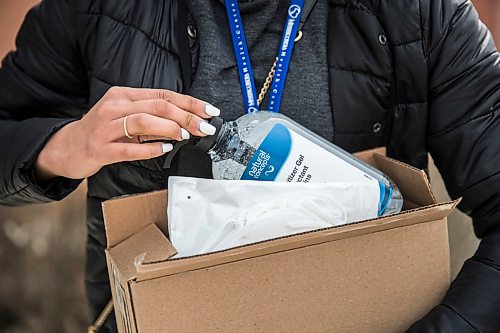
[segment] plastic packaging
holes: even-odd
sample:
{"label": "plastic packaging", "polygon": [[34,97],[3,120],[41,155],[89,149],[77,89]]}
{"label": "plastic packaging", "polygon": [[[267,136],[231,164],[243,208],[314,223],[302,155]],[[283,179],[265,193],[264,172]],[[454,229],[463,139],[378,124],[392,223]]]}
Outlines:
{"label": "plastic packaging", "polygon": [[377,182],[344,183],[311,183],[305,184],[282,182],[273,183],[243,180],[216,180],[185,177],[170,177],[168,185],[169,190],[167,214],[170,240],[178,252],[177,258],[211,252],[308,231],[336,226],[377,217],[378,213],[377,204],[379,200],[379,188]]}

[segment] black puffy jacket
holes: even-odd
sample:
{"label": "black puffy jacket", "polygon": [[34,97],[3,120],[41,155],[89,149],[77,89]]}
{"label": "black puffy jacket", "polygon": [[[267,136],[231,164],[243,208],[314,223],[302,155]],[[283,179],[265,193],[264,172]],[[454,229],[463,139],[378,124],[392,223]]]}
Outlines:
{"label": "black puffy jacket", "polygon": [[[420,168],[427,167],[427,152],[431,153],[453,198],[463,196],[460,208],[473,217],[475,232],[483,240],[475,256],[468,260],[443,301],[424,318],[409,329],[415,332],[495,332],[500,330],[500,170],[500,57],[486,28],[479,22],[476,12],[469,0],[329,0],[328,45],[329,85],[335,128],[334,142],[351,152],[378,146],[387,146],[389,155]],[[183,2],[176,0],[133,0],[111,1],[89,0],[45,0],[28,14],[17,40],[17,52],[8,55],[0,70],[0,203],[11,205],[59,200],[76,188],[80,181],[59,178],[47,184],[37,184],[32,175],[33,161],[51,134],[69,121],[80,118],[112,86],[155,87],[184,92],[196,67],[197,43],[188,37],[189,16]],[[86,286],[93,316],[104,306],[110,296],[104,253],[106,243],[100,205],[102,200],[128,193],[144,192],[166,187],[168,174],[182,174],[182,160],[194,159],[205,167],[206,161],[185,153],[168,173],[161,170],[162,158],[147,161],[115,164],[104,168],[88,180],[88,230]],[[210,176],[209,168],[201,167],[198,176]]]}

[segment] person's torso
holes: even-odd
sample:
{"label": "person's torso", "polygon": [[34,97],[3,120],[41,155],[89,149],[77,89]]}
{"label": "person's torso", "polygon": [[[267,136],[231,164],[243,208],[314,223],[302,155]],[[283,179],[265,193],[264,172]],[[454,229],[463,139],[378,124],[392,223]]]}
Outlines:
{"label": "person's torso", "polygon": [[[310,127],[350,152],[381,146],[388,146],[389,154],[422,168],[426,161],[425,141],[427,85],[427,68],[422,51],[419,7],[385,1],[357,1],[319,0],[304,28],[304,39],[297,43],[285,89],[282,111],[302,123],[320,120]],[[233,50],[226,45],[199,45],[199,36],[190,37],[189,24],[200,24],[199,34],[224,34],[228,43],[227,19],[221,0],[203,0],[216,2],[220,7],[216,14],[217,24],[214,31],[204,31],[212,23],[202,21],[212,15],[194,10],[190,19],[186,2],[176,0],[150,1],[127,0],[118,3],[100,1],[78,2],[78,37],[83,59],[87,68],[90,94],[90,107],[100,99],[110,86],[154,87],[198,94],[211,102],[210,91],[200,90],[197,82],[206,83],[211,69],[204,65],[202,58],[205,53],[226,54],[223,65],[229,69],[226,74],[219,65],[216,75],[227,76],[227,85],[234,85],[228,94],[218,93],[219,104],[230,119],[243,113]],[[203,176],[210,176],[209,157],[187,153],[169,171],[162,170],[163,158],[107,166],[89,180],[89,197],[98,199],[165,188],[168,176],[172,174]],[[273,0],[268,4],[268,24],[260,26],[251,20],[245,21],[245,27],[249,32],[249,44],[254,56],[257,86],[259,90],[275,56],[284,19],[281,7],[286,6],[286,1]],[[311,92],[299,91],[297,98],[292,98],[298,81],[302,85],[309,83],[319,96],[310,96]],[[311,72],[300,70],[304,64],[296,59],[307,59],[318,64]],[[326,24],[324,31],[314,24]],[[308,29],[319,35],[307,36]],[[318,114],[309,118],[311,109]],[[309,59],[317,51],[316,57]],[[261,43],[259,36],[266,42]]]}
{"label": "person's torso", "polygon": [[[333,126],[328,79],[327,50],[327,24],[328,2],[319,0],[312,9],[302,30],[302,38],[294,46],[281,103],[280,112],[288,116],[329,140],[333,140]],[[222,117],[227,120],[233,120],[244,114],[243,98],[239,78],[224,1],[220,0],[187,1],[199,49],[192,83],[186,93],[211,103],[222,109]],[[257,91],[259,93],[278,53],[290,1],[286,0],[259,0],[255,1],[240,1],[240,9]],[[260,109],[265,110],[268,104],[269,92],[261,103]]]}

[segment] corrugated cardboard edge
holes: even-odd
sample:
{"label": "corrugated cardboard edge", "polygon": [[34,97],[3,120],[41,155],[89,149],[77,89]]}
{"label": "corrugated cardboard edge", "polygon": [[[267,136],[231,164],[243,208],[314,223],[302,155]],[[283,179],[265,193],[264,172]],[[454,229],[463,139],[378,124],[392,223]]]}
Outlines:
{"label": "corrugated cardboard edge", "polygon": [[105,251],[108,270],[108,274],[110,278],[110,284],[112,295],[113,304],[118,330],[121,333],[136,333],[137,331],[135,315],[133,308],[130,285],[132,281],[123,281],[118,268],[113,261],[109,252]]}
{"label": "corrugated cardboard edge", "polygon": [[379,155],[386,156],[386,147],[379,147],[371,149],[362,151],[354,153],[353,155],[358,158],[374,166],[375,164],[374,160],[373,159],[373,155],[377,154]]}
{"label": "corrugated cardboard edge", "polygon": [[[104,221],[107,240],[107,248],[109,249],[117,245],[146,227],[150,224],[155,223],[162,232],[166,235],[168,234],[167,229],[166,211],[167,193],[166,189],[143,194],[129,195],[111,199],[102,203]],[[158,205],[158,202],[165,202],[165,205]]]}
{"label": "corrugated cardboard edge", "polygon": [[166,260],[176,254],[177,252],[168,239],[159,229],[154,223],[152,223],[114,247],[106,250],[111,256],[115,264],[120,268],[119,272],[122,279],[129,280],[136,276],[136,270],[135,266],[145,262],[150,262]]}
{"label": "corrugated cardboard edge", "polygon": [[[437,201],[432,191],[430,182],[425,172],[421,170],[394,159],[375,153],[372,156],[373,163],[372,165],[381,170],[397,184],[402,193],[412,193],[416,196],[412,198],[404,197],[407,204],[410,202],[415,206],[426,206],[436,204]],[[423,190],[416,192],[412,191],[412,188],[422,188]],[[405,181],[401,181],[404,177]]]}
{"label": "corrugated cardboard edge", "polygon": [[[360,152],[354,154],[355,157],[369,164],[377,169],[381,170],[397,184],[403,194],[411,191],[411,187],[421,187],[426,190],[418,193],[417,198],[411,198],[405,197],[405,208],[408,209],[414,208],[420,206],[426,206],[436,204],[437,201],[432,191],[430,182],[426,173],[422,170],[392,158],[386,156],[386,149],[382,147],[372,149]],[[410,182],[405,181],[401,181],[401,177],[403,177],[405,172],[413,175],[409,178]],[[406,176],[405,180],[409,180]],[[395,165],[399,168],[394,168]]]}
{"label": "corrugated cardboard edge", "polygon": [[196,256],[178,259],[164,260],[137,265],[136,281],[143,281],[156,278],[223,264],[300,248],[343,239],[421,223],[443,219],[459,204],[460,200],[458,200],[403,212],[399,214],[371,220],[363,221],[343,226],[328,228],[265,241],[222,251]]}

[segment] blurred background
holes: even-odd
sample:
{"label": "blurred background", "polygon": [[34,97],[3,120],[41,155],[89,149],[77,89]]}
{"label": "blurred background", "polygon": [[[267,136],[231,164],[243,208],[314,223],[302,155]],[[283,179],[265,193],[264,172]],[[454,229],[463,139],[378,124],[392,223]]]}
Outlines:
{"label": "blurred background", "polygon": [[[85,232],[85,197],[86,185],[84,184],[63,202],[18,208],[0,207],[0,267],[4,270],[0,280],[0,332],[18,333],[33,332],[85,332],[87,327],[83,282]],[[456,275],[464,260],[471,256],[477,247],[478,242],[473,233],[470,220],[461,213],[454,212],[449,220],[449,230],[452,259],[452,274]],[[13,49],[15,36],[27,10],[39,1],[32,0],[0,0],[0,58]],[[489,26],[493,33],[498,45],[500,44],[500,0],[475,0],[475,4],[483,21]],[[435,168],[431,168],[431,179],[439,200],[447,200],[447,195],[440,177]]]}
{"label": "blurred background", "polygon": [[[0,207],[0,266],[3,272],[0,278],[0,333],[43,333],[47,332],[68,333],[87,332],[87,312],[84,295],[84,262],[86,234],[85,221],[85,196],[86,188],[85,184],[62,202],[43,205],[36,205],[19,208]],[[15,47],[14,40],[21,23],[28,9],[40,0],[0,0],[0,58]]]}

